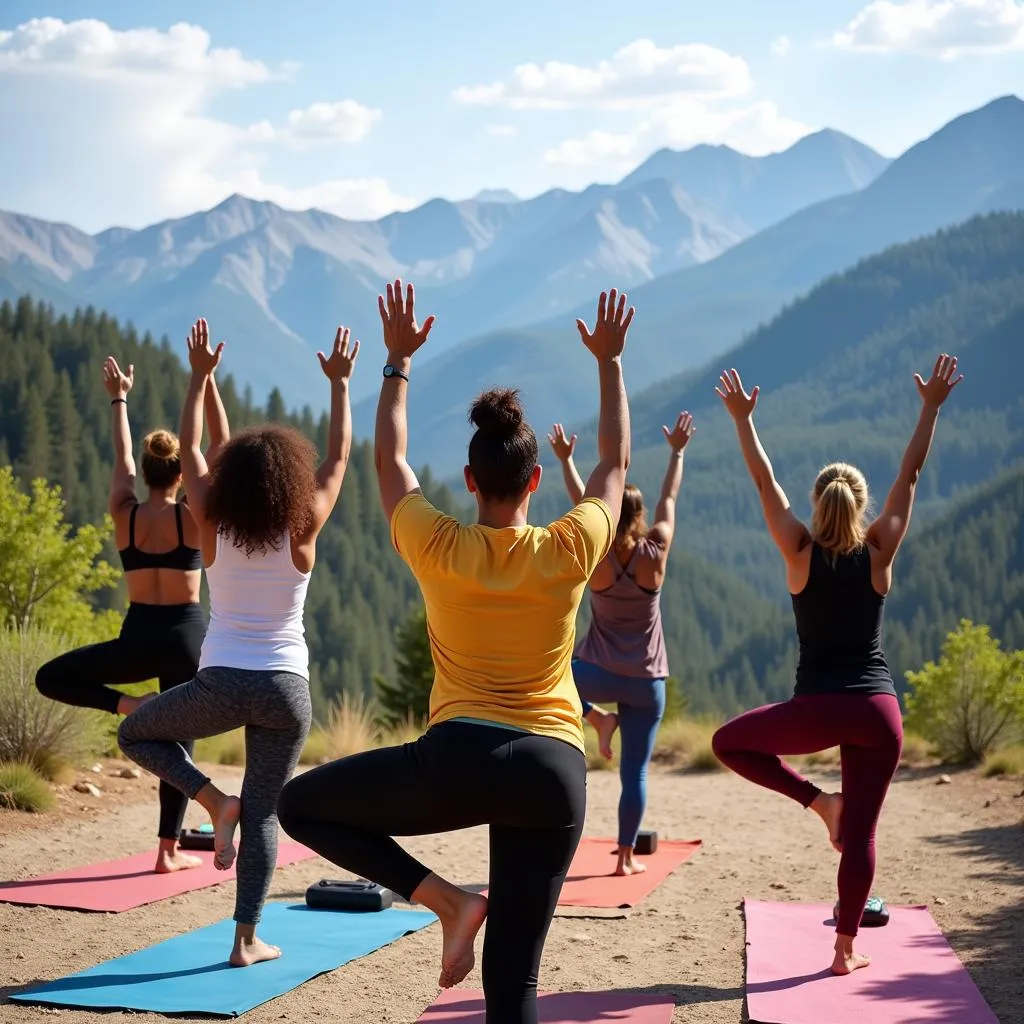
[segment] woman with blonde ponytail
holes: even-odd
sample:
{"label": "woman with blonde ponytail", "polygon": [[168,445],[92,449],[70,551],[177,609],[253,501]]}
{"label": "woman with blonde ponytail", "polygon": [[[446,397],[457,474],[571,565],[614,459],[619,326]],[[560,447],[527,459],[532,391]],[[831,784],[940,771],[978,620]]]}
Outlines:
{"label": "woman with blonde ponytail", "polygon": [[[134,366],[122,370],[112,355],[103,365],[103,382],[111,399],[114,457],[109,506],[128,590],[129,606],[118,639],[73,650],[44,665],[37,673],[36,686],[44,696],[67,704],[127,715],[157,694],[130,696],[112,687],[157,680],[160,693],[186,682],[195,675],[207,626],[200,602],[201,561],[198,529],[186,502],[178,499],[182,484],[181,449],[177,435],[166,429],[154,429],[142,439],[141,470],[147,493],[141,502],[137,495],[137,472],[129,426],[128,397],[134,382]],[[160,874],[201,866],[202,860],[179,850],[178,842],[188,798],[163,781],[159,787],[158,851],[154,870]],[[210,439],[207,455],[212,458],[228,437],[227,421],[216,387],[209,390],[205,410]]]}
{"label": "woman with blonde ponytail", "polygon": [[[621,786],[618,816],[617,876],[646,871],[645,864],[634,859],[634,850],[646,805],[647,772],[659,724],[665,711],[665,681],[669,671],[660,607],[661,590],[674,535],[676,499],[682,482],[684,450],[694,431],[692,416],[683,411],[672,429],[662,427],[671,452],[652,526],[648,527],[642,492],[634,484],[625,485],[613,548],[597,567],[591,579],[591,626],[577,649],[572,668],[585,719],[597,731],[601,754],[611,759],[611,739],[617,728],[621,736],[620,778]],[[564,483],[574,504],[580,502],[585,486],[574,464],[575,435],[567,439],[562,424],[555,424],[548,439],[562,466]],[[617,712],[604,711],[596,702],[616,704]]]}
{"label": "woman with blonde ponytail", "polygon": [[[869,494],[865,477],[856,467],[839,461],[820,470],[811,492],[812,514],[810,530],[795,516],[760,443],[752,419],[759,388],[747,394],[735,369],[723,372],[718,393],[734,421],[747,468],[759,492],[767,526],[784,559],[799,640],[795,695],[789,701],[752,710],[725,724],[714,736],[716,756],[733,771],[814,811],[826,825],[832,846],[841,854],[838,875],[839,899],[832,973],[845,976],[871,962],[853,948],[875,873],[875,829],[903,745],[900,707],[882,645],[883,605],[892,581],[892,565],[909,524],[917,482],[931,445],[940,408],[960,379],[955,356],[940,355],[928,382],[914,374],[922,405],[919,420],[881,514],[868,523]],[[817,752],[837,746],[841,751],[842,792],[826,794],[793,770],[780,758]]]}

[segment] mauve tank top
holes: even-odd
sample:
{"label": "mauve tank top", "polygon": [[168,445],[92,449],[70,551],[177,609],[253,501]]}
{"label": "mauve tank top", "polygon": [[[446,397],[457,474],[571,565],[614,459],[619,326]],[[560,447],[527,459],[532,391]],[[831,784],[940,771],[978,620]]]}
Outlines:
{"label": "mauve tank top", "polygon": [[662,679],[667,677],[669,669],[660,609],[660,591],[651,591],[641,587],[635,580],[634,565],[641,555],[657,558],[661,552],[651,540],[644,538],[637,544],[627,565],[623,568],[613,548],[607,558],[616,570],[615,583],[600,591],[591,591],[591,626],[576,652],[578,658],[622,676],[641,679]]}

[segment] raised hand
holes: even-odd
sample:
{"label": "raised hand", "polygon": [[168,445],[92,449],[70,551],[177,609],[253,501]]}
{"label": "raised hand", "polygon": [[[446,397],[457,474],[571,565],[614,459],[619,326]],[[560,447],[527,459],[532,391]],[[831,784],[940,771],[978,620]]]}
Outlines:
{"label": "raised hand", "polygon": [[124,398],[132,388],[134,381],[134,367],[132,363],[128,366],[126,374],[121,371],[117,362],[113,356],[108,356],[103,365],[103,377],[104,385],[111,398]]}
{"label": "raised hand", "polygon": [[348,328],[338,326],[332,351],[330,357],[325,357],[321,351],[317,355],[323,372],[332,383],[349,379],[353,371],[360,347],[360,340],[355,340],[353,344],[349,347],[350,332]]}
{"label": "raised hand", "polygon": [[436,319],[433,315],[428,316],[421,328],[417,323],[414,312],[414,286],[410,283],[407,287],[406,295],[403,299],[401,280],[396,280],[394,284],[388,283],[385,296],[378,296],[378,305],[383,327],[384,341],[390,359],[408,359],[424,344]]}
{"label": "raised hand", "polygon": [[675,426],[671,429],[666,426],[661,427],[668,443],[674,451],[678,452],[684,449],[695,431],[692,415],[685,411],[679,414]]}
{"label": "raised hand", "polygon": [[738,373],[734,368],[723,372],[720,376],[721,387],[716,387],[715,391],[723,401],[727,410],[734,420],[742,420],[750,417],[754,410],[759,392],[759,387],[755,386],[749,395],[745,391]]}
{"label": "raised hand", "polygon": [[633,306],[626,311],[626,295],[617,293],[617,289],[612,289],[607,293],[601,292],[598,303],[597,318],[593,332],[589,331],[585,323],[577,318],[576,323],[583,343],[599,361],[614,359],[623,353],[627,332],[635,312]]}
{"label": "raised hand", "polygon": [[211,375],[219,364],[224,347],[224,342],[219,342],[215,350],[210,349],[208,324],[206,320],[201,318],[195,323],[186,339],[190,367],[193,371],[206,375]]}
{"label": "raised hand", "polygon": [[575,434],[568,439],[561,423],[557,423],[552,426],[553,432],[547,435],[555,455],[560,462],[565,462],[573,455],[577,438]]}
{"label": "raised hand", "polygon": [[952,390],[963,378],[962,373],[954,378],[958,364],[957,357],[941,354],[937,359],[930,378],[926,381],[918,374],[914,373],[914,379],[923,403],[934,408],[940,407],[948,397]]}

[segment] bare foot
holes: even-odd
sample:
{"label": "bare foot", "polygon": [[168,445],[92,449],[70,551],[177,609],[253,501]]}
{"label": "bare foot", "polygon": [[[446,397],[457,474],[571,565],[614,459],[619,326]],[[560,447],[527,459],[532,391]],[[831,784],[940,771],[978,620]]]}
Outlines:
{"label": "bare foot", "polygon": [[831,844],[837,852],[842,852],[841,822],[843,808],[843,797],[841,793],[828,794],[821,792],[809,806],[820,817],[827,827]]}
{"label": "bare foot", "polygon": [[156,864],[154,869],[155,873],[168,873],[201,867],[203,863],[202,859],[183,852],[175,846],[170,848],[161,848],[158,853]]}
{"label": "bare foot", "polygon": [[135,696],[123,695],[119,698],[117,710],[118,713],[127,716],[149,701],[156,698],[159,694],[155,691],[151,691],[140,696]]}
{"label": "bare foot", "polygon": [[602,715],[597,726],[599,749],[602,756],[608,760],[612,760],[613,752],[611,744],[612,738],[619,724],[619,717],[617,713],[607,713]]}
{"label": "bare foot", "polygon": [[628,876],[645,872],[647,869],[646,865],[634,859],[633,849],[628,847],[620,847],[618,854],[618,861],[616,869],[614,873],[617,876]]}
{"label": "bare foot", "polygon": [[849,975],[858,969],[867,967],[871,962],[871,957],[855,953],[853,947],[853,939],[845,936],[838,936],[835,946],[835,954],[831,970],[833,974],[841,976]]}
{"label": "bare foot", "polygon": [[487,915],[488,903],[484,896],[463,891],[461,896],[457,899],[452,914],[439,915],[442,924],[443,938],[442,963],[439,981],[440,988],[449,988],[458,985],[472,970],[475,962],[474,941]]}
{"label": "bare foot", "polygon": [[237,967],[243,967],[250,966],[256,963],[277,959],[282,955],[279,947],[268,944],[255,936],[247,939],[236,938],[235,944],[229,958],[230,965]]}
{"label": "bare foot", "polygon": [[211,813],[214,829],[214,847],[215,851],[214,866],[220,870],[229,870],[236,856],[234,841],[234,834],[240,818],[241,802],[237,796],[224,796],[218,808]]}

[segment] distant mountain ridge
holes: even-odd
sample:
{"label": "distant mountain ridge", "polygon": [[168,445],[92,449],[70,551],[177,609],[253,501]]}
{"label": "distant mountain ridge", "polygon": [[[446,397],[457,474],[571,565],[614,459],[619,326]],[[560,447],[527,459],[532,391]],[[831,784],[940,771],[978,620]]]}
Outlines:
{"label": "distant mountain ridge", "polygon": [[[863,189],[803,209],[731,247],[713,259],[661,275],[628,291],[638,311],[624,361],[630,396],[731,349],[820,282],[891,246],[920,238],[987,212],[1024,209],[1024,101],[1006,96],[955,120],[906,152]],[[503,327],[444,350],[440,356],[417,366],[417,383],[410,396],[411,427],[417,435],[432,437],[439,454],[430,459],[438,472],[457,472],[466,438],[465,407],[474,391],[495,384],[517,385],[521,389],[530,419],[537,424],[591,418],[597,406],[592,360],[580,344],[572,323],[574,316],[593,319],[594,297],[574,309],[531,328]],[[359,403],[355,411],[356,432],[372,431],[373,401]],[[824,333],[832,328],[827,314],[817,327]]]}
{"label": "distant mountain ridge", "polygon": [[[141,329],[178,338],[195,316],[204,315],[236,354],[238,376],[262,395],[277,385],[290,403],[304,402],[319,372],[312,352],[326,344],[339,317],[365,340],[378,332],[374,301],[383,281],[398,275],[416,281],[423,302],[436,312],[443,327],[425,358],[432,358],[483,330],[533,323],[570,310],[610,279],[629,286],[713,257],[817,197],[840,195],[865,186],[890,161],[840,133],[819,132],[781,154],[753,158],[724,147],[702,147],[684,152],[661,151],[617,185],[594,185],[579,193],[556,189],[522,201],[506,190],[485,190],[473,199],[456,202],[438,199],[373,222],[348,221],[317,210],[298,212],[235,195],[209,210],[135,230],[115,227],[91,236],[73,227],[0,212],[0,298],[29,292],[66,310],[87,302],[133,322]],[[357,379],[355,394],[372,392],[376,382],[367,374]],[[800,184],[796,189],[779,187],[787,176]],[[288,373],[282,374],[282,355],[288,355]]]}

